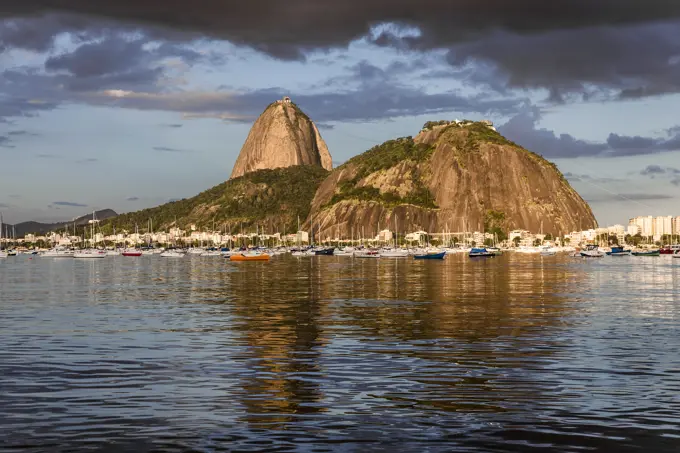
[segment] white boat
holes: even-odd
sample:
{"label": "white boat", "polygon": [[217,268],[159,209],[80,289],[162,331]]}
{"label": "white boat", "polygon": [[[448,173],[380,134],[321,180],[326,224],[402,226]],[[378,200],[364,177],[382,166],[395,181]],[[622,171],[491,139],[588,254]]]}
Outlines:
{"label": "white boat", "polygon": [[121,254],[122,253],[118,250],[108,250],[106,253],[107,256],[120,256]]}
{"label": "white boat", "polygon": [[384,249],[379,252],[379,256],[383,258],[405,258],[409,256],[408,250],[404,249]]}
{"label": "white boat", "polygon": [[166,250],[159,255],[160,257],[171,258],[182,258],[186,255],[183,251],[175,250]]}
{"label": "white boat", "polygon": [[540,247],[540,252],[539,252],[541,256],[552,256],[556,255],[556,250],[553,248],[549,246],[544,246]]}
{"label": "white boat", "polygon": [[18,251],[13,249],[6,251],[7,256],[16,256],[18,255]]}
{"label": "white boat", "polygon": [[76,251],[73,255],[74,258],[105,258],[107,255],[106,251],[102,250],[92,249],[85,249]]}
{"label": "white boat", "polygon": [[584,251],[583,249],[580,253],[581,258],[582,257],[591,258],[597,258],[604,257],[605,253],[599,250],[597,245],[588,245]]}
{"label": "white boat", "polygon": [[8,254],[4,250],[0,250],[0,258],[7,258]]}
{"label": "white boat", "polygon": [[677,250],[672,256],[673,258],[677,258],[680,259],[680,250]]}
{"label": "white boat", "polygon": [[207,251],[203,251],[200,255],[202,257],[220,257],[222,256],[222,252],[218,250],[205,250]]}
{"label": "white boat", "polygon": [[204,255],[202,254],[206,251],[204,249],[198,248],[189,248],[187,251],[188,254],[193,255]]}
{"label": "white boat", "polygon": [[[2,215],[0,212],[0,246],[1,248],[2,240],[2,236],[3,226]],[[0,249],[0,258],[7,258],[8,254],[5,250]]]}
{"label": "white boat", "polygon": [[354,256],[360,258],[380,258],[380,254],[381,253],[376,250],[365,249],[363,250],[355,251]]}
{"label": "white boat", "polygon": [[345,247],[342,249],[336,249],[334,253],[334,256],[354,256],[356,250],[352,247]]}
{"label": "white boat", "polygon": [[64,258],[74,258],[74,250],[72,250],[56,247],[58,248],[53,248],[46,251],[42,253],[41,257]]}

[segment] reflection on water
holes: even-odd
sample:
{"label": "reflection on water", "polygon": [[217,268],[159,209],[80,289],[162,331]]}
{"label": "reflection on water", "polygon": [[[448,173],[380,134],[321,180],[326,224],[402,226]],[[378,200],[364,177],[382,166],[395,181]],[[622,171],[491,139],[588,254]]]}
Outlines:
{"label": "reflection on water", "polygon": [[341,257],[277,258],[268,263],[228,263],[224,259],[192,257],[180,260],[114,258],[88,261],[20,257],[0,262],[0,448],[40,451],[94,450],[177,451],[330,451],[528,451],[680,451],[680,405],[679,266],[665,258],[622,258],[591,261],[562,257],[505,256],[485,261],[455,255],[442,262],[352,259]]}

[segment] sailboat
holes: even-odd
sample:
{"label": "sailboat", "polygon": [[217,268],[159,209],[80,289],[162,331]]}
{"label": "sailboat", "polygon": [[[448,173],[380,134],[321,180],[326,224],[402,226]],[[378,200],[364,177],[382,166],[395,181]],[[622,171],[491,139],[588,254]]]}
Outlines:
{"label": "sailboat", "polygon": [[[108,255],[105,250],[99,250],[93,247],[92,248],[80,250],[76,251],[73,256],[75,258],[104,258]],[[91,238],[94,247],[95,233],[95,228],[96,220],[95,213],[93,210],[93,215],[91,233]]]}
{"label": "sailboat", "polygon": [[2,214],[0,214],[0,258],[7,258],[8,255],[6,251],[2,249],[2,236],[3,225]]}

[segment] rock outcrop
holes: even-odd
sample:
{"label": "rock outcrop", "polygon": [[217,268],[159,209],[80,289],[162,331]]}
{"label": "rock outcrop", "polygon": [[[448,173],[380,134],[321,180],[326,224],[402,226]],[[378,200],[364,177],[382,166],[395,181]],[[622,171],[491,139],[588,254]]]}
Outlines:
{"label": "rock outcrop", "polygon": [[315,195],[306,229],[313,218],[315,232],[320,226],[322,238],[363,234],[367,237],[376,235],[378,228],[388,228],[401,234],[421,230],[429,232],[498,231],[508,232],[513,229],[558,234],[595,226],[596,221],[589,206],[570,185],[554,164],[504,138],[488,122],[466,123],[429,123],[415,138],[409,137],[389,141],[353,158],[330,173]]}
{"label": "rock outcrop", "polygon": [[256,121],[252,127],[236,161],[232,171],[231,178],[235,178],[254,171],[264,169],[270,169],[300,165],[312,165],[319,166],[327,170],[332,170],[332,159],[327,147],[316,126],[304,112],[288,98],[284,98],[269,105]]}

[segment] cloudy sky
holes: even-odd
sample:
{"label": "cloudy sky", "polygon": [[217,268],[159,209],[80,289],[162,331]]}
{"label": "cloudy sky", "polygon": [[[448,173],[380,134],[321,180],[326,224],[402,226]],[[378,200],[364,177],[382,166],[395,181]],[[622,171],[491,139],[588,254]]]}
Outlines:
{"label": "cloudy sky", "polygon": [[0,7],[0,208],[7,222],[61,220],[106,207],[122,213],[189,196],[226,180],[252,122],[271,101],[288,94],[318,123],[337,164],[387,139],[416,133],[427,120],[464,118],[493,120],[504,135],[555,162],[593,208],[600,224],[624,222],[633,215],[680,215],[680,2],[668,0],[516,0],[429,0],[306,0],[233,2],[228,0],[165,1],[161,0],[22,0]]}

